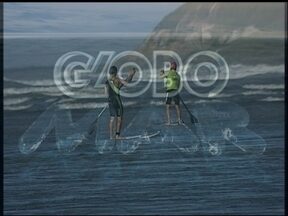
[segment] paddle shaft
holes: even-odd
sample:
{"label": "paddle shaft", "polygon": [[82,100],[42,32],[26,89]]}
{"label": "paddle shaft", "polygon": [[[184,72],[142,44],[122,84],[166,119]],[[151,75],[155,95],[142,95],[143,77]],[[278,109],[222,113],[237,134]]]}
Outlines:
{"label": "paddle shaft", "polygon": [[191,112],[184,102],[180,95],[179,96],[179,97],[184,107],[189,114],[191,118],[191,121],[193,121],[193,123],[198,123],[199,121],[198,120]]}
{"label": "paddle shaft", "polygon": [[107,104],[101,111],[98,115],[97,117],[92,123],[89,129],[89,132],[87,133],[91,134],[94,130],[95,126],[95,124],[97,121],[107,108],[108,106]]}

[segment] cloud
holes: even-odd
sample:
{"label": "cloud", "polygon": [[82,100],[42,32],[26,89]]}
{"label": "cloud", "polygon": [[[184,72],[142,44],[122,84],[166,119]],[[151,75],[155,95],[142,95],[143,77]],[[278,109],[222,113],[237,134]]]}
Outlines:
{"label": "cloud", "polygon": [[52,33],[67,33],[71,32],[76,33],[107,32],[150,32],[164,16],[171,12],[184,3],[100,3],[19,3],[4,3],[4,33],[14,32],[23,33],[30,33],[32,32],[43,33],[47,32]]}

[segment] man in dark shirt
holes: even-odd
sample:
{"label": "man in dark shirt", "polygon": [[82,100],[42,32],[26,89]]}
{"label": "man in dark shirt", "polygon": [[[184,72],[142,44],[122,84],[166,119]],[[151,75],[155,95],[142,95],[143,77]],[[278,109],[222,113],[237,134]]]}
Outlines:
{"label": "man in dark shirt", "polygon": [[[128,83],[132,81],[132,79],[136,72],[136,70],[134,67],[132,71],[130,71],[128,77],[124,80],[119,78],[117,75],[118,70],[116,66],[112,66],[109,71],[109,77],[106,82],[106,86],[108,93],[108,99],[110,115],[110,122],[109,127],[110,139],[116,138],[117,139],[121,139],[120,134],[122,122],[123,112],[123,107],[120,95],[120,90],[123,86],[127,86]],[[115,122],[115,119],[116,115],[117,117]],[[115,130],[116,128],[116,132],[115,134]]]}

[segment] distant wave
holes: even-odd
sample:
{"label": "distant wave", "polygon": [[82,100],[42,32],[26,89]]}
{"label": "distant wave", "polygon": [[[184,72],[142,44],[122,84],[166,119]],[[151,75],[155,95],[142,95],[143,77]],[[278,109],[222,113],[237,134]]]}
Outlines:
{"label": "distant wave", "polygon": [[30,108],[32,105],[33,104],[29,104],[27,105],[13,106],[5,106],[4,104],[4,110],[16,111],[23,110]]}
{"label": "distant wave", "polygon": [[[4,81],[12,82],[18,84],[25,85],[26,86],[12,87],[4,88],[4,96],[18,95],[35,93],[40,94],[51,96],[61,96],[65,94],[58,88],[54,82],[54,80],[32,80],[34,81],[28,80],[15,80],[4,77]],[[98,89],[92,88],[88,88],[81,90],[81,96],[89,98],[89,97],[93,97],[97,91],[100,91]]]}
{"label": "distant wave", "polygon": [[49,94],[47,95],[53,94],[53,96],[56,95],[63,95],[63,93],[56,87],[21,87],[17,88],[4,88],[4,96],[16,95],[27,94],[36,93]]}
{"label": "distant wave", "polygon": [[31,99],[28,97],[22,97],[20,98],[4,98],[4,106],[16,105],[19,104],[26,102],[27,102]]}
{"label": "distant wave", "polygon": [[212,97],[215,98],[220,98],[231,97],[235,95],[236,94],[231,94],[221,93]]}
{"label": "distant wave", "polygon": [[[265,74],[272,73],[284,74],[285,69],[285,65],[284,64],[278,65],[268,65],[264,64],[252,65],[234,64],[236,65],[229,65],[229,79],[239,79],[246,78],[250,76],[261,75]],[[210,74],[198,72],[198,79],[204,81],[214,80],[214,72],[212,75]],[[159,77],[159,73],[160,69],[158,69],[156,73],[152,74],[152,80],[156,80],[156,82],[163,82],[163,80]],[[195,81],[194,75],[195,74],[187,70],[187,76],[185,80],[190,81]],[[143,70],[144,77],[143,75],[142,81],[147,81],[151,78],[144,75],[146,74],[151,74],[146,70],[144,72]],[[223,77],[219,76],[219,79],[223,79]],[[184,79],[182,76],[182,80],[184,80]]]}
{"label": "distant wave", "polygon": [[106,106],[106,103],[96,103],[91,102],[87,103],[64,103],[59,105],[59,108],[62,109],[91,109],[102,108]]}
{"label": "distant wave", "polygon": [[55,86],[55,84],[54,80],[47,79],[41,80],[18,80],[10,79],[4,76],[3,80],[9,82],[11,82],[25,85],[32,86]]}
{"label": "distant wave", "polygon": [[[185,103],[186,105],[191,104],[198,104],[210,102],[223,102],[223,100],[217,99],[210,99],[208,100],[201,99],[197,100],[185,100]],[[165,104],[165,100],[161,100],[155,101],[151,100],[153,101],[150,101],[150,105],[160,106],[164,106]],[[221,99],[221,96],[220,97]]]}
{"label": "distant wave", "polygon": [[265,97],[267,98],[260,99],[260,101],[273,102],[280,101],[284,101],[284,96],[283,98],[275,97]]}
{"label": "distant wave", "polygon": [[161,106],[165,104],[165,101],[161,101],[160,100],[156,101],[150,101],[150,105],[152,105]]}
{"label": "distant wave", "polygon": [[[251,76],[270,73],[282,73],[284,74],[285,69],[285,65],[284,64],[278,65],[268,65],[264,64],[252,65],[234,64],[236,65],[229,65],[229,69],[230,71],[229,75],[229,79],[238,79],[245,78]],[[54,86],[56,87],[54,80],[44,79],[45,80],[38,79],[40,80],[16,80],[5,77],[4,76],[4,81],[16,83],[29,86],[42,87],[50,87]],[[156,73],[152,74],[152,77],[148,77],[151,76],[150,73],[147,69],[143,70],[143,74],[142,81],[149,81],[150,79],[155,80],[158,82],[163,82],[163,80],[159,78],[159,73],[158,69]],[[214,76],[201,74],[202,73],[198,73],[198,79],[203,80],[209,80],[214,79]],[[188,77],[188,81],[194,81],[193,74],[190,74],[190,77],[186,76]],[[189,71],[187,73],[189,76]],[[148,74],[149,76],[145,75]]]}
{"label": "distant wave", "polygon": [[[87,103],[80,102],[76,102],[71,99],[72,100],[68,99],[67,100],[63,100],[58,104],[58,108],[63,109],[70,109],[68,110],[77,109],[90,109],[103,108],[108,104],[105,102],[100,103],[94,102],[85,102]],[[4,110],[12,110],[10,111],[19,110],[24,110],[29,108],[34,104],[32,103],[31,103],[23,105],[19,105],[20,103],[19,101],[19,104],[16,104],[16,103],[12,105],[11,102],[8,106],[8,104],[4,105]],[[138,103],[135,101],[126,101],[128,102],[123,102],[124,107],[127,106],[135,105]]]}
{"label": "distant wave", "polygon": [[230,79],[238,79],[251,76],[270,73],[283,73],[284,76],[285,66],[284,64],[273,66],[271,65],[261,64],[253,66],[254,65],[246,65],[238,64],[236,65],[231,65],[230,68]]}
{"label": "distant wave", "polygon": [[[38,87],[34,86],[32,87],[22,87],[14,88],[16,87],[10,88],[4,88],[4,96],[9,96],[27,94],[31,94],[35,93],[36,94],[40,94],[50,96],[61,96],[65,94],[63,92],[59,90],[57,86],[51,87],[53,86],[47,87]],[[88,88],[87,89],[83,89],[80,93],[82,98],[96,98],[96,96],[95,96],[98,91],[99,94],[99,90],[94,88]]]}
{"label": "distant wave", "polygon": [[[15,96],[25,96],[32,94],[40,94],[55,97],[62,96],[65,94],[57,88],[53,80],[15,80],[4,77],[4,81],[8,82],[12,82],[23,85],[16,87],[8,87],[3,89],[4,97]],[[262,64],[253,66],[251,65],[246,65],[239,64],[230,66],[230,79],[240,79],[255,75],[272,74],[284,74],[284,64],[275,66]],[[278,94],[274,90],[284,90],[284,84],[247,84],[242,87],[248,90],[241,93],[243,95],[262,95],[269,94],[273,95]],[[81,89],[80,96],[83,98],[96,98],[96,94],[99,90],[91,86],[87,88]],[[233,94],[222,93],[222,94],[216,96],[216,98],[226,98],[234,96]],[[20,102],[12,101],[6,101],[7,105]],[[157,82],[163,82],[163,80],[158,80],[157,78]],[[201,72],[197,74],[201,76]],[[143,82],[145,79],[144,75]],[[203,77],[198,78],[202,79]]]}
{"label": "distant wave", "polygon": [[193,101],[187,102],[187,104],[191,103],[200,104],[210,102],[223,102],[223,100],[217,99],[207,100],[199,99],[201,100],[197,100],[192,102]]}
{"label": "distant wave", "polygon": [[[65,102],[61,104],[59,104],[59,108],[62,109],[90,109],[103,108],[108,104],[106,103],[88,102],[87,103],[71,102]],[[123,102],[123,106],[129,106],[137,104],[137,102],[130,101],[128,102]]]}
{"label": "distant wave", "polygon": [[245,91],[240,94],[244,95],[279,95],[279,94],[278,92],[261,90],[258,90],[254,91]]}
{"label": "distant wave", "polygon": [[283,89],[284,91],[284,85],[282,84],[265,84],[265,85],[263,84],[259,85],[255,84],[252,84],[248,85],[244,85],[243,88],[250,89],[257,89],[261,90],[265,89],[272,90],[279,90],[277,89],[281,90]]}
{"label": "distant wave", "polygon": [[[229,65],[229,79],[240,79],[250,77],[250,76],[261,75],[272,73],[284,74],[285,69],[285,65],[283,64],[274,66],[274,65],[259,64],[257,65],[249,65],[237,64],[235,65]],[[214,76],[208,74],[204,75],[198,72],[198,79],[203,81],[207,80],[213,80]],[[195,81],[193,73],[191,73],[187,80],[190,81]],[[189,74],[189,71],[186,73]],[[221,76],[220,79],[222,79]]]}

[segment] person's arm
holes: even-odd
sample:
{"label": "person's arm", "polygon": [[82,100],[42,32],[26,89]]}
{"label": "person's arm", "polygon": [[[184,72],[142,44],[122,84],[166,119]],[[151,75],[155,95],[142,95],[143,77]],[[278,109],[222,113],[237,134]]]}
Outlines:
{"label": "person's arm", "polygon": [[128,83],[132,81],[134,74],[135,76],[136,70],[137,69],[133,68],[133,71],[130,71],[128,77],[124,80],[120,79],[121,85],[122,83],[121,88],[124,84],[124,86],[128,85]]}
{"label": "person's arm", "polygon": [[137,69],[133,68],[132,71],[130,71],[128,76],[125,81],[128,83],[132,81],[134,74],[135,76],[136,70]]}
{"label": "person's arm", "polygon": [[160,78],[165,78],[167,76],[164,71],[165,70],[161,70],[160,73]]}

